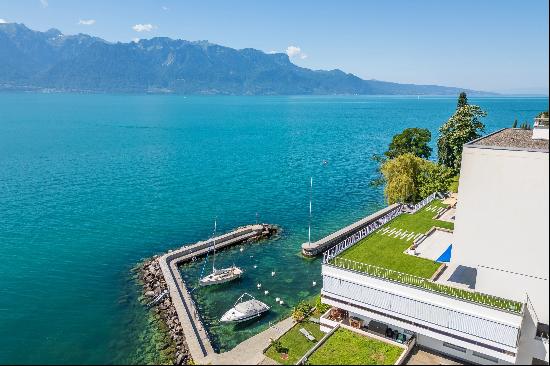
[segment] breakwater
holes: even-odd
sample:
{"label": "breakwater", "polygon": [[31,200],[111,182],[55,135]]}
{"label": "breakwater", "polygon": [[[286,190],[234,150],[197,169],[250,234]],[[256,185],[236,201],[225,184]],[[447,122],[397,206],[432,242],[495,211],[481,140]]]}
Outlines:
{"label": "breakwater", "polygon": [[[195,363],[208,363],[215,354],[209,336],[188,288],[179,274],[178,265],[205,255],[212,251],[215,240],[217,250],[232,246],[256,241],[270,237],[278,231],[277,226],[266,224],[257,224],[242,227],[223,235],[174,250],[160,256],[156,256],[147,261],[142,265],[140,273],[145,297],[149,302],[155,301],[152,305],[154,311],[158,313],[166,324],[174,349],[174,363],[179,364],[189,363],[192,359]],[[168,294],[163,297],[163,293]]]}
{"label": "breakwater", "polygon": [[307,243],[302,244],[302,254],[307,257],[314,257],[333,247],[352,235],[362,230],[371,224],[382,218],[389,213],[402,205],[400,204],[393,204],[366,217],[335,232],[315,242]]}

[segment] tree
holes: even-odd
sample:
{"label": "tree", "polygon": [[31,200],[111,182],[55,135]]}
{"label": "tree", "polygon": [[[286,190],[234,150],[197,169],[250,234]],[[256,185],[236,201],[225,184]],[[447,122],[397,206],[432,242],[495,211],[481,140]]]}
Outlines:
{"label": "tree", "polygon": [[392,159],[400,155],[407,153],[411,153],[416,156],[426,159],[430,157],[432,150],[432,148],[428,145],[431,139],[431,133],[428,129],[416,128],[408,128],[393,137],[388,149],[385,153],[386,158]]}
{"label": "tree", "polygon": [[513,124],[512,127],[513,128],[517,128],[517,125],[518,121],[519,120],[515,119]]}
{"label": "tree", "polygon": [[312,305],[304,301],[301,301],[298,305],[294,307],[292,315],[293,317],[297,322],[301,322],[311,311],[313,307]]}
{"label": "tree", "polygon": [[419,178],[424,166],[427,161],[418,157],[411,153],[406,153],[393,159],[387,161],[382,165],[380,169],[385,182],[384,194],[389,205],[398,202],[405,203],[416,203],[420,198],[420,194],[419,190],[420,184]]}
{"label": "tree", "polygon": [[462,151],[463,145],[471,141],[480,137],[485,128],[484,124],[479,119],[488,115],[479,106],[467,104],[459,108],[447,122],[441,126],[439,130],[440,134],[438,141],[438,159],[439,163],[450,168],[457,174],[460,170]]}
{"label": "tree", "polygon": [[458,191],[459,185],[459,181],[460,175],[456,175],[452,180],[448,188],[449,191],[455,193],[459,192]]}
{"label": "tree", "polygon": [[469,104],[468,103],[467,95],[465,92],[461,92],[459,95],[457,105],[457,110]]}
{"label": "tree", "polygon": [[[419,188],[419,194],[421,198],[426,197],[433,193],[440,192],[447,192],[454,189],[453,184],[456,177],[455,173],[449,168],[445,166],[428,161],[422,166],[422,168],[418,178]],[[457,184],[456,191],[458,187],[458,182]]]}
{"label": "tree", "polygon": [[406,203],[415,203],[435,192],[446,192],[450,190],[454,181],[457,180],[456,175],[452,169],[442,165],[418,157],[411,153],[407,153],[387,161],[382,165],[381,170],[386,184],[384,192],[389,205],[397,202]]}

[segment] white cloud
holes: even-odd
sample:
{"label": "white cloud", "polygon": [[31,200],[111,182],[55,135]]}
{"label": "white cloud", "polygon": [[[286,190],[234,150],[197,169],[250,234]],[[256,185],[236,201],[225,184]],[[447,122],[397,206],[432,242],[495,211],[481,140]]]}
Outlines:
{"label": "white cloud", "polygon": [[86,20],[80,19],[78,23],[80,25],[92,25],[96,23],[95,19],[90,19]]}
{"label": "white cloud", "polygon": [[274,54],[279,53],[277,51],[273,50],[269,51],[268,50],[267,54]]}
{"label": "white cloud", "polygon": [[0,24],[4,24],[8,22],[7,21],[1,18],[0,19]]}
{"label": "white cloud", "polygon": [[149,32],[157,28],[157,27],[151,24],[137,24],[133,26],[132,29],[137,32]]}
{"label": "white cloud", "polygon": [[307,58],[307,54],[306,54],[303,52],[302,52],[301,48],[296,46],[291,45],[289,46],[288,46],[285,52],[291,58],[296,58],[305,59]]}
{"label": "white cloud", "polygon": [[165,6],[160,7],[162,8],[162,10],[166,11],[169,9],[167,8],[169,7]]}
{"label": "white cloud", "polygon": [[136,43],[138,43],[140,40],[140,38],[133,38],[132,41]]}
{"label": "white cloud", "polygon": [[48,0],[40,0],[40,2],[43,8],[44,8],[48,7],[49,3],[48,4]]}

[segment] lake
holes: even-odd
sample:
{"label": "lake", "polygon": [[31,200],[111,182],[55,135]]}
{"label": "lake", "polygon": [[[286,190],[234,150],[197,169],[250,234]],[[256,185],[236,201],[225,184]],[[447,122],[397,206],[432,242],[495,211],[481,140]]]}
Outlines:
{"label": "lake", "polygon": [[[320,261],[301,258],[300,245],[307,240],[310,176],[313,180],[312,240],[316,240],[385,206],[382,191],[370,185],[377,172],[371,155],[383,153],[393,135],[408,127],[430,128],[434,148],[439,126],[455,111],[456,99],[448,97],[366,96],[226,97],[204,96],[113,95],[1,93],[0,106],[0,246],[3,257],[0,263],[0,363],[142,363],[159,361],[155,346],[156,335],[146,310],[138,303],[139,290],[131,271],[143,258],[212,236],[214,219],[220,233],[257,220],[282,226],[280,238],[218,253],[216,260],[219,265],[236,263],[247,271],[240,281],[217,288],[200,288],[192,291],[218,350],[226,350],[288,314],[293,304],[320,292]],[[484,120],[488,133],[512,125],[514,119],[531,122],[536,113],[548,109],[548,97],[494,97],[469,99],[489,113]],[[270,313],[259,321],[245,326],[221,326],[217,320],[245,290],[273,307]],[[194,287],[202,270],[212,264],[201,261],[180,268],[190,287]],[[280,297],[286,304],[277,306],[274,297]]]}

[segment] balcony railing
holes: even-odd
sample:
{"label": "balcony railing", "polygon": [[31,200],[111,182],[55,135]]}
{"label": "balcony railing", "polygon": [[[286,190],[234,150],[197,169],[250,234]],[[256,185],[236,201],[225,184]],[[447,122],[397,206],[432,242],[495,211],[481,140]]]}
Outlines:
{"label": "balcony railing", "polygon": [[430,203],[440,195],[436,192],[435,192],[433,193],[424,199],[420,202],[414,205],[410,213],[415,213],[421,209],[425,206]]}
{"label": "balcony railing", "polygon": [[523,310],[523,304],[519,302],[477,292],[457,288],[437,283],[428,279],[388,269],[354,261],[346,258],[338,257],[334,257],[326,260],[325,264],[357,272],[385,280],[399,283],[432,292],[470,302],[516,314],[522,314]]}
{"label": "balcony railing", "polygon": [[364,228],[357,232],[349,236],[333,247],[323,253],[323,263],[325,263],[332,258],[336,256],[355,244],[363,239],[375,231],[379,228],[403,213],[403,206],[400,206],[395,209],[391,211],[379,219],[373,222]]}

